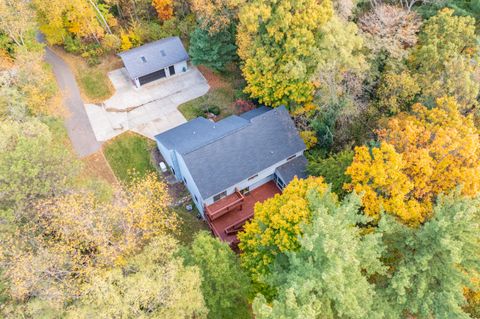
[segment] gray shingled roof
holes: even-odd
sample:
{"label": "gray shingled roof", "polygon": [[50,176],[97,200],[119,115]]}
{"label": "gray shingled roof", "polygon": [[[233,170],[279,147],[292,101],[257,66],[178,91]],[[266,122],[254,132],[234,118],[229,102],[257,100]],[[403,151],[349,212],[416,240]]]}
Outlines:
{"label": "gray shingled roof", "polygon": [[247,120],[250,120],[255,117],[271,110],[271,108],[264,106],[260,106],[262,107],[259,107],[250,111],[240,114],[240,118],[241,117]]}
{"label": "gray shingled roof", "polygon": [[[118,54],[121,58],[129,74],[132,79],[140,77],[157,71],[179,62],[188,60],[189,57],[179,37],[169,37],[153,42],[144,45]],[[141,60],[144,56],[145,61]]]}
{"label": "gray shingled roof", "polygon": [[247,125],[251,122],[238,116],[230,116],[216,123],[201,117],[192,120],[158,135],[154,138],[167,148],[171,150],[175,149],[179,154],[185,154],[205,145]]}
{"label": "gray shingled roof", "polygon": [[306,158],[302,155],[291,160],[276,169],[276,173],[285,183],[287,186],[296,175],[300,179],[307,177],[306,167],[308,162]]}
{"label": "gray shingled roof", "polygon": [[305,150],[305,144],[300,137],[288,112],[285,107],[280,107],[261,114],[251,119],[248,124],[227,133],[202,146],[198,146],[192,150],[183,154],[184,160],[203,198],[208,198],[221,192],[231,186],[250,177],[298,152]]}

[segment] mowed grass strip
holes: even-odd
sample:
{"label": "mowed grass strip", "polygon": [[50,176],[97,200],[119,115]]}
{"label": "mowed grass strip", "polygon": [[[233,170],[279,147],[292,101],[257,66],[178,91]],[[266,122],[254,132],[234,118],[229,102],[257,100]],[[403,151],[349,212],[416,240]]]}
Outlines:
{"label": "mowed grass strip", "polygon": [[87,67],[79,70],[78,73],[79,73],[78,78],[81,89],[88,98],[93,101],[102,101],[108,98],[112,95],[113,89],[109,79],[108,78],[105,73],[99,70],[93,68]]}
{"label": "mowed grass strip", "polygon": [[154,142],[138,134],[130,132],[126,132],[116,137],[108,142],[104,145],[104,154],[116,176],[121,182],[129,182],[131,177],[130,173],[134,171],[141,176],[144,176],[151,172],[155,172],[155,169],[151,161],[151,151],[155,144]]}

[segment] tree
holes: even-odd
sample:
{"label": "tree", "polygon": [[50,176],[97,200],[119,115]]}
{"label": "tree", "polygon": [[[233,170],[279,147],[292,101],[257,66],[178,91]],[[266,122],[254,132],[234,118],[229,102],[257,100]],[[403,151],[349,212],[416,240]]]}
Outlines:
{"label": "tree", "polygon": [[25,96],[29,111],[35,115],[47,115],[58,114],[59,103],[55,100],[57,92],[57,87],[53,73],[44,60],[44,55],[43,51],[34,51],[21,49],[16,52],[15,64],[13,70],[15,74],[13,83],[22,93]]}
{"label": "tree", "polygon": [[190,249],[185,249],[182,254],[186,265],[199,267],[201,277],[201,288],[205,301],[207,307],[209,311],[208,318],[250,318],[249,304],[247,298],[250,292],[250,282],[248,277],[240,267],[240,263],[238,258],[228,245],[213,237],[207,232],[198,233]]}
{"label": "tree", "polygon": [[367,46],[376,54],[385,51],[394,59],[399,59],[405,57],[408,49],[414,46],[417,42],[417,34],[421,25],[421,18],[414,12],[408,11],[396,6],[383,4],[374,7],[368,12],[361,16],[358,23],[359,27],[365,32]]}
{"label": "tree", "polygon": [[27,42],[32,41],[34,37],[35,24],[34,13],[30,7],[28,1],[22,0],[0,0],[0,31],[9,36],[19,47],[27,44]]}
{"label": "tree", "polygon": [[231,30],[226,29],[215,33],[212,36],[209,32],[199,28],[196,28],[191,35],[190,40],[189,52],[193,64],[198,65],[204,65],[216,71],[224,71],[228,64],[236,59],[236,47],[234,43],[235,32],[230,28]]}
{"label": "tree", "polygon": [[299,248],[298,237],[302,230],[301,225],[305,223],[309,224],[311,217],[311,212],[307,199],[307,195],[311,192],[317,192],[322,193],[326,191],[327,186],[321,177],[303,179],[301,180],[295,179],[284,189],[283,193],[256,205],[255,210],[254,218],[244,226],[244,231],[238,234],[242,265],[249,273],[255,285],[255,289],[265,294],[271,294],[273,289],[264,283],[264,276],[270,272],[270,268],[278,255],[283,254],[288,251],[294,251]]}
{"label": "tree", "polygon": [[462,110],[468,110],[477,103],[476,101],[480,88],[478,81],[480,71],[476,57],[478,46],[475,31],[475,19],[468,17],[454,16],[452,9],[443,9],[425,23],[419,36],[418,44],[409,57],[409,66],[414,77],[422,89],[422,100],[428,102],[445,95],[455,97],[460,104]]}
{"label": "tree", "polygon": [[383,235],[383,241],[388,248],[384,253],[383,258],[390,261],[389,273],[384,283],[378,278],[379,293],[387,298],[388,303],[392,309],[390,318],[403,318],[408,315],[417,318],[471,318],[461,309],[465,304],[464,287],[473,287],[471,278],[478,275],[480,268],[480,239],[478,230],[480,218],[480,202],[477,196],[472,199],[461,197],[457,192],[447,196],[440,197],[434,209],[433,217],[419,228],[413,228],[407,227],[397,222],[391,216],[386,216],[380,221],[379,230]]}
{"label": "tree", "polygon": [[402,65],[399,66],[395,65],[387,65],[379,83],[376,94],[378,99],[377,104],[378,109],[385,115],[394,115],[400,112],[404,112],[409,111],[421,90],[421,89],[415,78],[413,78],[409,70]]}
{"label": "tree", "polygon": [[311,176],[322,176],[325,180],[326,183],[330,184],[333,192],[341,198],[345,197],[348,193],[343,189],[343,185],[350,182],[351,180],[349,176],[345,174],[346,169],[350,166],[353,160],[353,151],[344,151],[325,158],[310,158],[307,168],[307,170]]}
{"label": "tree", "polygon": [[114,198],[106,202],[101,202],[92,191],[71,191],[66,194],[37,201],[25,215],[23,220],[15,219],[16,233],[2,235],[1,265],[5,270],[4,276],[10,281],[9,293],[13,301],[25,301],[34,300],[48,304],[57,309],[61,309],[66,301],[78,299],[83,294],[82,286],[96,270],[110,268],[124,264],[126,259],[139,250],[150,240],[175,229],[177,222],[176,216],[168,209],[169,199],[165,185],[153,174],[140,179],[133,178],[132,185],[125,185],[123,190],[119,190]]}
{"label": "tree", "polygon": [[278,290],[278,296],[269,304],[262,295],[256,298],[253,305],[255,317],[260,319],[327,318],[383,318],[374,285],[369,282],[369,276],[385,271],[380,259],[382,248],[379,234],[371,233],[366,234],[356,225],[365,223],[367,219],[359,214],[359,200],[354,196],[350,196],[339,204],[328,194],[311,193],[308,197],[313,213],[311,225],[305,226],[299,242],[300,246],[297,251],[287,253],[287,261],[278,265],[269,277]]}
{"label": "tree", "polygon": [[448,192],[461,185],[463,195],[474,196],[480,189],[480,151],[478,130],[476,129],[471,116],[465,117],[458,112],[458,105],[453,98],[437,99],[437,107],[429,109],[419,104],[412,106],[412,115],[402,113],[391,119],[384,129],[378,131],[380,146],[369,149],[365,146],[357,147],[352,165],[345,172],[352,177],[352,182],[346,185],[346,189],[355,191],[359,194],[364,194],[362,200],[366,214],[378,218],[382,208],[387,213],[395,215],[409,225],[417,225],[425,221],[432,214],[432,204],[440,194]]}
{"label": "tree", "polygon": [[311,79],[318,66],[318,60],[321,56],[318,35],[321,26],[327,22],[332,15],[332,6],[329,0],[320,1],[308,0],[295,1],[291,0],[274,1],[270,0],[256,0],[242,7],[239,16],[239,22],[237,38],[238,53],[243,62],[241,68],[247,84],[245,92],[258,99],[262,103],[272,106],[295,103],[301,104],[311,100],[314,92],[314,87]]}
{"label": "tree", "polygon": [[152,0],[152,4],[155,9],[157,13],[159,18],[163,21],[164,21],[168,20],[173,17],[173,1],[171,0]]}
{"label": "tree", "polygon": [[346,95],[348,91],[343,82],[348,75],[359,75],[368,68],[362,51],[363,47],[363,40],[358,34],[358,29],[354,23],[343,21],[334,15],[327,23],[320,28],[321,34],[321,41],[317,44],[321,54],[318,59],[318,65],[315,77],[318,86],[317,99],[321,101],[320,104],[331,103],[338,103],[341,98]]}
{"label": "tree", "polygon": [[73,35],[80,38],[88,40],[93,40],[100,44],[100,39],[107,33],[111,33],[108,22],[113,20],[106,17],[93,0],[73,0],[69,1],[57,0],[33,0],[32,2],[35,7],[39,19],[40,29],[45,35],[49,44],[63,44],[67,35]]}
{"label": "tree", "polygon": [[89,292],[76,308],[68,313],[67,318],[193,318],[206,318],[207,311],[200,287],[201,279],[198,267],[183,266],[182,259],[176,256],[177,248],[177,243],[170,237],[161,236],[152,241],[140,254],[128,260],[124,267],[118,267],[108,271],[99,271],[90,281],[90,287],[85,290]]}
{"label": "tree", "polygon": [[236,26],[238,19],[238,9],[244,4],[245,0],[192,0],[191,5],[192,10],[195,14],[199,23],[199,27],[203,30],[206,31],[211,35],[228,29],[232,26]]}
{"label": "tree", "polygon": [[334,8],[336,15],[344,20],[348,20],[352,15],[353,11],[357,5],[358,0],[334,0],[333,3]]}
{"label": "tree", "polygon": [[365,108],[362,98],[363,90],[362,84],[365,72],[368,66],[363,52],[363,39],[359,36],[357,27],[354,23],[344,21],[334,15],[326,24],[321,27],[321,39],[319,43],[320,55],[318,59],[318,67],[314,77],[315,84],[317,88],[315,95],[314,104],[318,105],[318,111],[310,119],[310,127],[315,130],[321,147],[329,149],[335,144],[344,146],[343,141],[351,137],[351,126],[359,117]]}
{"label": "tree", "polygon": [[66,189],[70,188],[73,180],[78,175],[79,164],[62,144],[57,143],[46,125],[37,120],[31,119],[23,122],[5,121],[0,121],[0,211],[4,210],[21,215],[24,209],[31,206],[35,200],[60,194]]}

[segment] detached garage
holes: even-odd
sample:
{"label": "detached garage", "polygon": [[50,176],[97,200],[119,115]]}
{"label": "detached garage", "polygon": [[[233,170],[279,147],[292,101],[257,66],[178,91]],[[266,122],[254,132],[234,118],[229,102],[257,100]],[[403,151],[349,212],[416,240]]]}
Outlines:
{"label": "detached garage", "polygon": [[167,77],[187,71],[187,63],[189,57],[179,37],[169,37],[118,54],[122,60],[130,78],[134,84],[138,87],[156,80]]}

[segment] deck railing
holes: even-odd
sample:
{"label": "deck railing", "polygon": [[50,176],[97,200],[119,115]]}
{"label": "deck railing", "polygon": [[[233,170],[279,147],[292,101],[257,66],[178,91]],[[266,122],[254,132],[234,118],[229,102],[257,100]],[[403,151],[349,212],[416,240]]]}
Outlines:
{"label": "deck railing", "polygon": [[[209,206],[205,206],[206,216],[212,221],[222,216],[227,213],[236,209],[243,204],[244,196],[240,192],[236,191],[234,193],[226,197],[221,199],[213,204]],[[224,205],[221,205],[222,201],[226,201]],[[238,197],[232,201],[233,196]],[[215,206],[220,206],[216,209]]]}

